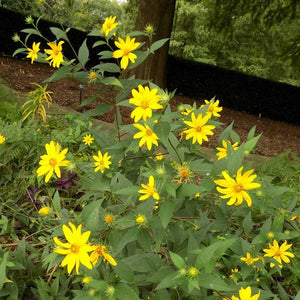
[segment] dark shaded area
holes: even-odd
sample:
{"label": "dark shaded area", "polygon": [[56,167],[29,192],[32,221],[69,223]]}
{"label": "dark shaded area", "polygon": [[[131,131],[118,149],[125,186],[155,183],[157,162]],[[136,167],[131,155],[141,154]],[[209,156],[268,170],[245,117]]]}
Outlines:
{"label": "dark shaded area", "polygon": [[173,56],[169,56],[168,61],[167,86],[168,90],[177,90],[177,93],[189,97],[201,99],[210,99],[214,96],[221,101],[222,106],[257,115],[298,125],[300,124],[300,88],[290,85],[244,74],[236,71],[228,70],[213,66],[197,62],[185,60]]}
{"label": "dark shaded area", "polygon": [[[1,22],[0,31],[0,38],[1,42],[0,49],[0,55],[5,56],[12,56],[16,49],[23,47],[21,43],[12,41],[12,38],[16,32],[20,36],[22,41],[24,41],[27,34],[20,31],[26,28],[33,28],[33,26],[25,22],[26,16],[22,14],[4,8],[0,8],[0,18]],[[87,36],[86,32],[71,28],[67,34],[68,37],[75,51],[77,52],[84,40],[87,38],[87,45],[89,49],[90,59],[85,67],[89,68],[99,63],[99,56],[97,55],[100,51],[109,50],[105,44],[94,48],[92,47],[95,42],[101,40],[101,37]],[[49,40],[53,42],[56,38],[54,34],[51,32],[50,27],[56,27],[61,28],[61,25],[59,24],[41,19],[38,24],[38,27],[41,33]],[[49,48],[46,40],[36,35],[31,35],[27,42],[28,47],[31,48],[33,42],[41,42],[40,48],[42,52],[45,48]],[[74,58],[74,53],[69,44],[66,41],[63,46],[63,50],[64,56],[70,59]],[[15,58],[24,58],[24,54],[17,54]]]}

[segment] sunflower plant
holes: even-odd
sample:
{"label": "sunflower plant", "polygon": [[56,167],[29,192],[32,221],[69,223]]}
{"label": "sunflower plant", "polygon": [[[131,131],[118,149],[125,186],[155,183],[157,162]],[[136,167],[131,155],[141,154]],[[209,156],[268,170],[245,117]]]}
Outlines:
{"label": "sunflower plant", "polygon": [[[168,93],[150,81],[127,76],[128,69],[133,69],[150,54],[164,44],[166,39],[155,42],[143,52],[137,34],[153,36],[153,29],[118,36],[119,22],[113,15],[104,20],[102,28],[95,29],[89,34],[100,38],[93,46],[106,45],[106,50],[100,52],[101,64],[88,67],[89,51],[85,40],[72,59],[64,57],[64,45],[69,43],[68,30],[50,28],[57,40],[45,43],[52,48],[40,54],[40,44],[26,45],[17,53],[24,52],[33,63],[38,59],[58,69],[46,82],[54,81],[66,77],[72,77],[88,87],[97,87],[95,97],[84,99],[82,106],[99,98],[103,100],[96,108],[83,114],[62,116],[59,120],[49,115],[49,124],[19,121],[18,131],[12,136],[11,129],[18,126],[0,120],[0,166],[6,175],[1,178],[1,185],[19,190],[18,196],[8,188],[0,193],[1,208],[0,295],[12,299],[38,298],[43,299],[232,299],[297,299],[299,295],[299,191],[276,183],[271,175],[261,171],[251,154],[260,138],[253,129],[242,140],[233,129],[233,123],[226,127],[219,121],[222,100],[212,99],[190,105],[183,104],[174,109],[169,102],[175,93]],[[91,117],[105,112],[109,108],[115,108],[115,122],[108,127]],[[13,158],[7,159],[8,153],[16,143],[29,146]],[[124,124],[119,111],[122,106],[130,109],[131,123]],[[217,141],[216,149],[207,151],[206,145],[213,137]],[[34,28],[23,32],[42,36],[36,23],[32,22]],[[109,91],[109,97],[101,95],[104,90]]]}

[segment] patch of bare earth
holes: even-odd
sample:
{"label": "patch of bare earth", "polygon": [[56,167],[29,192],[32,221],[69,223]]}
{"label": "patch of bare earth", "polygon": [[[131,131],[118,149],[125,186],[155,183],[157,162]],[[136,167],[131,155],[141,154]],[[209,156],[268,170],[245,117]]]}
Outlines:
{"label": "patch of bare earth", "polygon": [[[241,141],[245,141],[249,130],[256,125],[256,134],[263,133],[257,145],[256,154],[267,156],[274,156],[280,153],[290,150],[300,155],[300,126],[295,126],[286,123],[268,119],[223,107],[219,121],[223,123],[223,129],[234,120],[234,130],[239,134]],[[56,70],[45,64],[31,63],[27,61],[18,60],[5,57],[0,57],[0,77],[4,79],[9,87],[19,92],[26,93],[34,89],[34,86],[30,83],[41,83],[52,74]],[[91,92],[89,89],[79,89],[79,83],[71,79],[64,79],[55,82],[49,83],[48,89],[53,92],[52,98],[54,102],[60,105],[69,107],[78,111],[80,102],[87,98]],[[195,101],[199,102],[199,106],[202,102],[182,96],[175,96],[172,102],[172,108],[176,104],[187,103],[191,104]],[[217,130],[208,143],[204,143],[203,146],[213,148],[217,146],[218,137],[222,130]],[[124,107],[121,111],[125,123],[130,123],[130,110]],[[100,118],[108,123],[113,121],[113,113],[110,112]],[[97,99],[89,108],[102,101]],[[220,99],[221,104],[223,99]]]}

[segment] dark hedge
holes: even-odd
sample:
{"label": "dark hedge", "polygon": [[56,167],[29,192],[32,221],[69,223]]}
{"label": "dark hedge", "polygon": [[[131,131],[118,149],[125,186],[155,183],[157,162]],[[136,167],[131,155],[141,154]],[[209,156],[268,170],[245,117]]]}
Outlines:
{"label": "dark hedge", "polygon": [[169,90],[177,89],[177,93],[189,97],[199,99],[210,99],[215,96],[220,101],[222,106],[257,115],[261,114],[261,116],[298,125],[300,124],[300,88],[294,86],[244,74],[242,73],[192,61],[184,60],[173,56],[169,56],[168,61],[167,86]]}

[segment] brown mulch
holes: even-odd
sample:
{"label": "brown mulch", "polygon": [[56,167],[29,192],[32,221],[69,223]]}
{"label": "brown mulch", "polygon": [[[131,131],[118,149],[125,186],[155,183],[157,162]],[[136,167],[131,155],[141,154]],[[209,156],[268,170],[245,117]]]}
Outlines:
{"label": "brown mulch", "polygon": [[[280,153],[290,150],[300,155],[300,126],[295,126],[282,122],[272,120],[253,115],[223,107],[219,121],[223,123],[224,128],[234,121],[234,130],[239,134],[241,141],[245,141],[249,130],[256,125],[256,134],[263,133],[257,145],[256,154],[267,156],[274,156]],[[55,70],[47,65],[36,63],[32,64],[28,61],[17,60],[5,57],[0,57],[0,78],[4,79],[9,87],[23,93],[27,93],[35,88],[31,83],[41,83],[52,74]],[[88,97],[88,90],[80,90],[78,82],[71,79],[64,79],[48,84],[48,90],[53,91],[52,97],[54,102],[60,105],[69,107],[77,111],[81,101]],[[182,96],[175,96],[171,103],[187,103],[191,104],[196,100]],[[209,142],[202,145],[211,148],[216,147],[217,140],[221,130],[218,130],[213,137],[211,137]],[[129,110],[125,108],[121,111],[125,121],[130,123]],[[113,122],[113,114],[108,112],[105,116],[101,117],[102,121]],[[222,105],[222,98],[220,102]]]}

